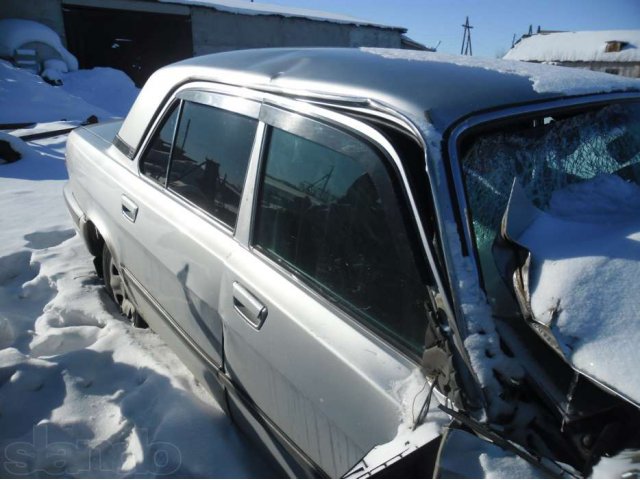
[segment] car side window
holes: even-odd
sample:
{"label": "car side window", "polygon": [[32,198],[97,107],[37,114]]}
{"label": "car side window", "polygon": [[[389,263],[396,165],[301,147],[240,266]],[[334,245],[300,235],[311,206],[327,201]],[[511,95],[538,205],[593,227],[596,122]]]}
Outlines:
{"label": "car side window", "polygon": [[220,220],[231,228],[235,228],[243,185],[257,126],[257,120],[229,111],[193,102],[184,101],[173,151],[167,187]]}
{"label": "car side window", "polygon": [[164,186],[166,181],[167,173],[176,123],[178,118],[179,104],[175,103],[169,110],[150,142],[149,146],[141,160],[140,167],[140,171],[147,177]]}
{"label": "car side window", "polygon": [[427,320],[425,308],[427,290],[420,271],[421,262],[410,242],[406,217],[401,210],[402,195],[398,185],[394,185],[390,170],[380,154],[366,143],[343,132],[338,132],[338,141],[330,147],[273,127],[270,132],[262,169],[253,244],[266,255],[294,272],[312,287],[363,323],[417,352],[422,348]]}

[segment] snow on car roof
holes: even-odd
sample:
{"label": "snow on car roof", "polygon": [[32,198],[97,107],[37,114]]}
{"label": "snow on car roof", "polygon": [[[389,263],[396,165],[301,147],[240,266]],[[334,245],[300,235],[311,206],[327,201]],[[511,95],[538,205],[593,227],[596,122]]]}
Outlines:
{"label": "snow on car roof", "polygon": [[346,15],[322,11],[264,3],[256,3],[245,0],[159,0],[165,3],[173,3],[211,8],[222,11],[245,15],[276,15],[286,17],[295,17],[335,23],[372,26],[380,28],[400,30],[406,33],[407,29],[403,27],[381,24]]}
{"label": "snow on car roof", "polygon": [[[593,61],[620,62],[640,62],[640,30],[609,30],[605,31],[553,32],[536,34],[522,39],[505,55],[504,59],[527,61],[548,62],[589,62]],[[609,50],[617,50],[616,46],[610,44],[621,42],[619,51],[606,51]]]}
{"label": "snow on car roof", "polygon": [[175,86],[190,79],[207,80],[265,90],[316,97],[328,96],[349,100],[373,100],[389,105],[414,119],[424,120],[427,115],[430,123],[441,132],[462,116],[485,109],[567,96],[631,90],[640,91],[640,81],[591,71],[511,61],[466,57],[410,50],[330,48],[280,48],[235,51],[197,57],[173,64],[158,71],[149,79],[120,130],[119,138],[135,150],[159,105]]}

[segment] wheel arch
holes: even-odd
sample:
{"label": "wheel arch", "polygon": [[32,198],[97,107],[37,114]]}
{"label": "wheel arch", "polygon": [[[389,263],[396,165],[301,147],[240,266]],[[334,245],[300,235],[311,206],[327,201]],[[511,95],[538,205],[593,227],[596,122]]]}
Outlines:
{"label": "wheel arch", "polygon": [[83,231],[83,237],[88,250],[94,258],[94,265],[100,277],[102,278],[102,266],[103,249],[106,244],[113,256],[118,262],[119,256],[117,246],[113,240],[110,230],[107,226],[106,222],[102,221],[99,215],[95,215],[87,213]]}
{"label": "wheel arch", "polygon": [[94,224],[92,220],[87,220],[85,226],[85,230],[84,234],[85,242],[90,253],[95,257],[102,257],[102,250],[105,243],[104,237],[98,227]]}

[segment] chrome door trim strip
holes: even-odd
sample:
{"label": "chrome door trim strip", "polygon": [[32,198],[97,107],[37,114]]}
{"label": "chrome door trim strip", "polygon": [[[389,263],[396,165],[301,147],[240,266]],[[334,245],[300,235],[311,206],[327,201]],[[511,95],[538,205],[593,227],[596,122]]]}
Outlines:
{"label": "chrome door trim strip", "polygon": [[256,119],[258,118],[260,108],[260,104],[254,101],[248,100],[242,97],[225,94],[222,94],[195,88],[192,86],[181,90],[177,93],[176,97],[183,100],[188,101],[221,109]]}
{"label": "chrome door trim strip", "polygon": [[250,157],[247,171],[243,188],[243,192],[240,204],[238,217],[236,222],[235,237],[236,241],[248,249],[252,228],[253,211],[255,210],[255,203],[257,199],[256,190],[259,180],[259,171],[266,135],[266,127],[264,122],[259,121]]}

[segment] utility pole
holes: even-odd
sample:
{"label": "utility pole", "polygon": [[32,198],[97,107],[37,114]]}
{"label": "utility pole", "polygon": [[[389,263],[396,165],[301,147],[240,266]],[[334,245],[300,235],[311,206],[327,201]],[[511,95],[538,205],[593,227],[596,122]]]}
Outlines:
{"label": "utility pole", "polygon": [[472,56],[471,32],[472,27],[469,23],[469,19],[467,15],[465,24],[462,25],[464,29],[462,45],[460,55],[467,55]]}

